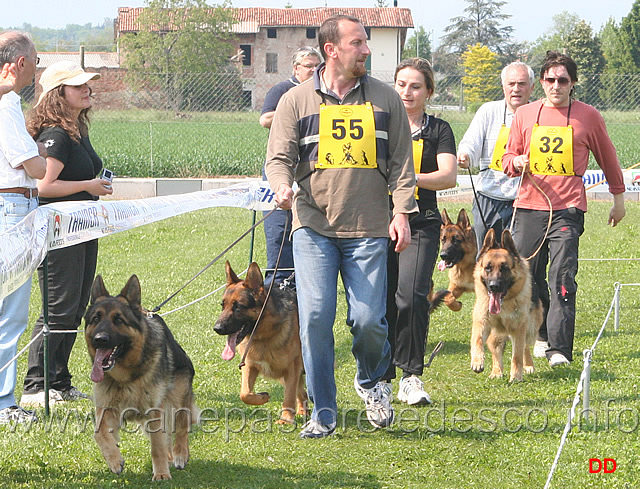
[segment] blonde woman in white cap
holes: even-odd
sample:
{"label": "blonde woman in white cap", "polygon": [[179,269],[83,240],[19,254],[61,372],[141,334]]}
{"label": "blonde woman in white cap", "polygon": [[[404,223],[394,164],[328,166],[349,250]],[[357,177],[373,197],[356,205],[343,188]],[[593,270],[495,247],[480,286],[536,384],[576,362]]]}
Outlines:
{"label": "blonde woman in white cap", "polygon": [[[78,64],[68,61],[60,61],[49,66],[42,74],[39,83],[43,87],[38,102],[28,117],[27,127],[31,135],[48,149],[46,175],[38,184],[41,204],[63,201],[75,201],[98,200],[99,196],[112,194],[110,182],[97,177],[103,167],[102,161],[93,148],[88,136],[89,119],[88,114],[91,108],[91,90],[87,83],[100,77],[99,73],[86,73]],[[51,251],[48,255],[48,279],[46,283],[42,267],[37,270],[41,290],[48,284],[49,329],[54,330],[76,330],[80,324],[88,302],[97,262],[98,239]],[[72,385],[68,362],[76,335],[67,333],[63,334],[52,334],[49,338],[51,391],[49,400],[54,403],[81,399],[88,397]],[[21,402],[23,406],[38,407],[44,405],[44,377],[42,336],[30,346],[27,372]],[[37,336],[43,327],[43,314],[34,325],[33,337]]]}

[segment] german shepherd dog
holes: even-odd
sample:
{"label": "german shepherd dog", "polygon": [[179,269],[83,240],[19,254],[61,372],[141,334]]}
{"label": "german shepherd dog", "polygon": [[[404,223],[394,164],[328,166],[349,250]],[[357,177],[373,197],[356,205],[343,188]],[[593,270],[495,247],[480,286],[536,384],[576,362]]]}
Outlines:
{"label": "german shepherd dog", "polygon": [[[150,439],[154,481],[170,479],[169,460],[177,469],[184,469],[189,458],[188,437],[191,426],[198,420],[199,411],[194,402],[192,387],[194,369],[191,360],[177,342],[161,317],[142,310],[140,284],[136,275],[132,275],[118,296],[111,296],[105,287],[102,277],[98,274],[92,286],[90,306],[85,316],[85,339],[93,364],[91,378],[94,383],[94,397],[97,427],[94,437],[111,471],[119,475],[124,467],[124,460],[118,446],[120,426],[127,421],[135,421],[143,427]],[[175,432],[175,442],[172,449],[170,435]]]}
{"label": "german shepherd dog", "polygon": [[455,225],[450,219],[445,208],[441,213],[443,223],[441,227],[440,240],[441,246],[440,261],[437,268],[441,271],[448,269],[449,281],[448,289],[437,291],[430,302],[437,304],[443,301],[452,311],[459,311],[463,304],[457,300],[464,292],[474,292],[474,280],[473,275],[476,262],[477,247],[475,233],[471,225],[465,209],[460,210]]}
{"label": "german shepherd dog", "polygon": [[523,373],[533,373],[534,367],[530,348],[534,343],[542,320],[543,310],[540,300],[532,295],[532,279],[528,262],[519,255],[509,230],[503,230],[500,245],[495,238],[495,231],[490,229],[485,238],[474,273],[476,300],[473,311],[473,323],[471,337],[471,369],[478,373],[484,370],[484,346],[485,340],[492,355],[492,370],[490,378],[499,378],[503,376],[503,354],[507,337],[512,339],[512,355],[510,381],[522,381]]}
{"label": "german shepherd dog", "polygon": [[[270,396],[267,392],[254,393],[255,382],[259,374],[279,380],[284,385],[284,398],[279,423],[294,423],[295,414],[306,414],[308,397],[304,388],[303,367],[299,329],[296,292],[287,287],[273,287],[258,326],[256,322],[266,299],[266,292],[262,275],[259,266],[255,262],[250,265],[245,280],[238,279],[227,260],[226,265],[227,286],[222,299],[222,312],[214,326],[215,333],[228,336],[226,345],[221,356],[226,361],[233,359],[237,348],[239,353],[246,356],[242,371],[240,397],[243,402],[250,405],[262,405],[269,401]],[[248,340],[253,331],[253,339]]]}

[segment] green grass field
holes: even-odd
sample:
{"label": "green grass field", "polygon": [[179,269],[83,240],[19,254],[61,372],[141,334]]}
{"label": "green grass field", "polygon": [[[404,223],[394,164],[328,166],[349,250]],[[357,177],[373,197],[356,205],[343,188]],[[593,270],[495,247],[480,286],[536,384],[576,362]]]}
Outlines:
{"label": "green grass field", "polygon": [[[284,391],[276,381],[260,379],[255,390],[271,392],[272,401],[258,410],[239,401],[239,358],[226,363],[219,357],[225,341],[211,329],[220,310],[220,293],[164,318],[195,364],[194,388],[199,406],[207,412],[208,421],[191,433],[191,460],[185,471],[172,470],[173,481],[158,483],[156,487],[265,489],[300,488],[352,489],[413,488],[438,489],[543,488],[558,447],[582,367],[581,352],[592,345],[609,309],[615,282],[636,283],[640,274],[639,261],[584,261],[580,262],[575,362],[569,367],[552,370],[543,359],[535,359],[536,372],[513,386],[505,380],[489,380],[487,372],[476,374],[469,369],[469,336],[473,295],[463,296],[463,310],[457,314],[443,307],[432,315],[427,351],[442,339],[445,347],[424,375],[425,387],[435,402],[429,407],[410,409],[395,401],[398,422],[389,429],[371,432],[352,384],[355,367],[350,348],[343,291],[340,295],[336,325],[336,373],[341,420],[336,435],[322,440],[299,440],[299,426],[282,428],[274,424]],[[625,286],[622,291],[621,326],[617,333],[610,323],[596,350],[592,370],[592,420],[570,433],[551,488],[634,488],[640,478],[638,372],[640,365],[639,289]],[[130,424],[122,435],[121,448],[127,464],[119,477],[109,471],[92,437],[93,424],[80,422],[92,414],[92,403],[85,401],[54,409],[49,420],[39,411],[41,422],[28,429],[0,427],[2,488],[150,488],[151,464],[148,440]],[[110,292],[117,293],[133,272],[141,279],[144,307],[154,308],[189,279],[252,224],[250,211],[219,208],[195,212],[106,237],[100,240],[99,270]],[[640,210],[637,203],[628,203],[626,219],[616,228],[606,227],[609,203],[591,202],[580,250],[580,258],[639,258]],[[165,313],[224,284],[223,259],[163,308]],[[82,335],[78,337],[70,363],[75,385],[85,392],[91,392],[90,363]],[[244,241],[225,256],[238,272],[247,265],[249,242]],[[618,466],[614,473],[589,474],[589,458],[614,458]],[[256,236],[255,260],[265,265],[264,239],[260,228]],[[38,286],[34,284],[30,325],[35,319],[39,302]],[[435,271],[436,288],[447,286],[446,273]],[[442,202],[440,206],[455,215],[462,204]],[[26,357],[19,358],[19,379],[24,378]]]}
{"label": "green grass field", "polygon": [[[142,111],[97,111],[93,119],[91,134],[92,142],[107,167],[120,176],[168,178],[199,178],[224,175],[259,175],[265,158],[268,132],[258,124],[258,112],[200,113],[188,113],[181,119],[167,112]],[[636,164],[640,153],[640,139],[638,135],[640,117],[637,112],[609,112],[603,114],[623,168]],[[472,118],[473,113],[457,112],[446,112],[438,115],[451,124],[457,143],[461,140]],[[589,168],[598,169],[593,157]]]}

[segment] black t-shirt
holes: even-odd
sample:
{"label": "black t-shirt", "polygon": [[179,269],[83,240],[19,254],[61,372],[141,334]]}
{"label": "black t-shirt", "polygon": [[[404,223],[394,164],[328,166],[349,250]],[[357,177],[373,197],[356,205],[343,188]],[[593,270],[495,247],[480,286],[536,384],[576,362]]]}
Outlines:
{"label": "black t-shirt", "polygon": [[[67,181],[78,181],[94,179],[103,167],[102,161],[93,148],[88,136],[81,137],[80,143],[75,141],[60,127],[45,128],[37,140],[45,145],[48,155],[62,162],[64,167],[57,179]],[[83,191],[62,197],[48,198],[40,198],[40,202],[44,204],[52,202],[86,200],[98,200],[98,196],[93,196],[89,192]]]}
{"label": "black t-shirt", "polygon": [[[419,173],[430,173],[436,171],[438,167],[436,158],[438,154],[445,153],[456,154],[455,138],[452,130],[449,124],[443,120],[429,115],[428,124],[422,128],[421,132],[414,135],[414,140],[423,139],[423,151],[421,164]],[[420,188],[418,190],[418,205],[421,210],[430,209],[435,209],[437,206],[436,191]]]}

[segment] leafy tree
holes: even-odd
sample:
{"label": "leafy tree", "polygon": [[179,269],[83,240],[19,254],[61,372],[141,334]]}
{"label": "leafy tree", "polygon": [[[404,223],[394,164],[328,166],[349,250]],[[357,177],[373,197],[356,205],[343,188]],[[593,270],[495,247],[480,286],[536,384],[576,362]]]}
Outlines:
{"label": "leafy tree", "polygon": [[501,0],[464,0],[468,4],[464,11],[466,15],[452,18],[450,25],[445,28],[445,35],[442,39],[441,46],[445,51],[460,54],[466,51],[468,46],[473,46],[478,43],[487,47],[495,53],[502,56],[509,52],[513,43],[511,37],[513,30],[513,26],[503,26],[501,23],[512,16],[502,13],[501,8],[508,2]]}
{"label": "leafy tree", "polygon": [[601,41],[603,54],[606,61],[605,71],[608,73],[621,73],[628,74],[636,72],[632,57],[630,52],[625,45],[623,33],[613,18],[609,18],[602,28],[599,35]]}
{"label": "leafy tree", "polygon": [[623,43],[633,62],[634,68],[634,73],[640,72],[640,0],[635,0],[633,5],[629,14],[623,18],[620,27],[620,31]]}
{"label": "leafy tree", "polygon": [[594,36],[591,26],[585,21],[581,20],[573,31],[567,36],[566,43],[566,52],[576,63],[578,69],[579,79],[576,89],[578,97],[583,101],[597,107],[600,103],[599,91],[602,87],[600,80],[600,75],[604,71],[605,61],[602,51],[600,40],[597,36]]}
{"label": "leafy tree", "polygon": [[374,5],[374,7],[379,8],[384,8],[389,6],[389,4],[387,0],[375,0]]}
{"label": "leafy tree", "polygon": [[[227,61],[233,50],[231,43],[231,26],[235,22],[232,11],[227,3],[220,6],[209,6],[205,0],[147,0],[147,5],[138,18],[139,32],[126,34],[121,39],[122,50],[125,54],[123,64],[129,71],[129,81],[133,83],[156,83],[164,93],[171,108],[177,111],[188,107],[188,103],[202,107],[203,103],[198,103],[196,93],[200,93],[199,97],[214,99],[223,92],[218,86],[215,93],[207,89],[206,77],[193,77],[194,73],[214,72],[219,70],[228,71]],[[228,88],[237,91],[237,83],[233,83],[233,87]]]}
{"label": "leafy tree", "polygon": [[404,59],[414,57],[420,57],[431,61],[431,40],[428,33],[425,30],[423,26],[419,26],[414,32],[412,36],[406,41],[401,57]]}
{"label": "leafy tree", "polygon": [[[606,72],[601,78],[602,88],[599,93],[606,108],[624,110],[635,110],[640,103],[640,68],[635,62],[630,37],[633,21],[631,14],[623,19],[623,24],[626,20],[626,29],[622,29],[622,23],[619,27],[613,19],[609,19],[600,32],[603,53],[606,60]],[[634,7],[639,3],[635,2]]]}
{"label": "leafy tree", "polygon": [[536,40],[530,51],[529,60],[531,65],[536,66],[540,66],[548,50],[554,50],[564,52],[567,47],[567,41],[572,33],[576,30],[578,25],[581,21],[579,15],[571,13],[567,11],[564,11],[552,17],[552,26],[541,36]]}
{"label": "leafy tree", "polygon": [[500,87],[496,79],[500,70],[500,64],[497,54],[493,52],[486,46],[478,43],[469,47],[462,55],[463,65],[465,73],[463,78],[464,90],[464,94],[468,105],[472,110],[476,110],[482,103],[496,99],[496,87]]}

